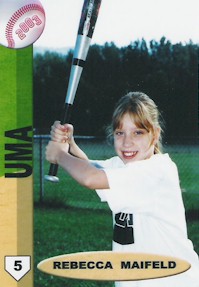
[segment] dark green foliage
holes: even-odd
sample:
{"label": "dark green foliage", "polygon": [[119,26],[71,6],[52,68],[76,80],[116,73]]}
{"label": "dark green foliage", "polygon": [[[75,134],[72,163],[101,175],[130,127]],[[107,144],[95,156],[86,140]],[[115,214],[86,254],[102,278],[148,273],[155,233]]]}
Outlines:
{"label": "dark green foliage", "polygon": [[[159,43],[153,40],[148,43],[143,39],[142,41],[136,41],[125,47],[119,48],[113,43],[107,43],[103,46],[98,45],[94,45],[90,47],[85,67],[83,71],[82,75],[76,96],[71,120],[75,126],[76,134],[83,135],[104,135],[105,125],[109,124],[114,106],[117,100],[128,91],[133,90],[139,90],[145,92],[155,100],[161,110],[166,123],[166,129],[165,138],[168,142],[189,143],[195,143],[198,135],[198,109],[197,102],[198,98],[197,89],[198,72],[197,69],[198,45],[194,44],[190,42],[185,45],[180,43],[173,44],[162,37]],[[72,51],[68,51],[70,52],[65,56],[59,54],[47,52],[44,55],[36,54],[34,60],[34,126],[39,132],[48,131],[52,123],[57,119],[62,119],[61,115],[67,89],[67,85],[69,76],[72,56]]]}

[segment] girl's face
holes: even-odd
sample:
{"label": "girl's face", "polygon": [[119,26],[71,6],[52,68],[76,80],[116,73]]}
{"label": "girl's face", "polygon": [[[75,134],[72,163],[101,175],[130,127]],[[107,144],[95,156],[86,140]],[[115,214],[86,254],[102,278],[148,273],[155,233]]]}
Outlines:
{"label": "girl's face", "polygon": [[136,161],[150,158],[154,153],[154,149],[155,141],[154,137],[151,132],[147,132],[147,130],[140,128],[136,126],[132,116],[130,116],[127,112],[123,117],[121,121],[120,127],[115,130],[114,133],[114,142],[115,150],[117,154],[125,164]]}

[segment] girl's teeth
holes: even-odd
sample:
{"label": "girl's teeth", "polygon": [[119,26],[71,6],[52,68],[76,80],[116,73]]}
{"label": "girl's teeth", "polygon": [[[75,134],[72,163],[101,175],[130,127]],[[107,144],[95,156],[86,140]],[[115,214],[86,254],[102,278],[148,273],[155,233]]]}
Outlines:
{"label": "girl's teeth", "polygon": [[135,152],[124,152],[124,155],[128,157],[133,156],[137,153]]}

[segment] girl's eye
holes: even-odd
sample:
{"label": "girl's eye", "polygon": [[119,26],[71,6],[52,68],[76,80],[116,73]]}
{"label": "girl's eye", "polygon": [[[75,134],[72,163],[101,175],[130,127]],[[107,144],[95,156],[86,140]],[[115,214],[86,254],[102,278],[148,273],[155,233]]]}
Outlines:
{"label": "girl's eye", "polygon": [[144,133],[144,131],[142,130],[137,130],[136,132],[135,130],[135,135],[140,136],[138,135],[143,135]]}
{"label": "girl's eye", "polygon": [[124,133],[121,131],[116,131],[115,134],[117,136],[122,136]]}

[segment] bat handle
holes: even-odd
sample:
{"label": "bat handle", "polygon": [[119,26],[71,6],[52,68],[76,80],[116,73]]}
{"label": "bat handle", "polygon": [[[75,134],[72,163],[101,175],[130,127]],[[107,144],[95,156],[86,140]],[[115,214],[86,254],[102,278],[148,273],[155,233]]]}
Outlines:
{"label": "bat handle", "polygon": [[[45,179],[54,183],[58,183],[59,182],[59,178],[57,176],[58,169],[58,165],[56,164],[50,164],[49,172],[47,176],[46,174],[44,177]],[[72,105],[67,103],[66,102],[65,107],[63,120],[63,124],[64,123],[68,122],[71,114],[71,111]]]}
{"label": "bat handle", "polygon": [[58,171],[58,165],[56,164],[51,164],[50,166],[48,175],[45,175],[44,179],[45,178],[47,180],[55,183],[59,182],[59,178],[56,176]]}

